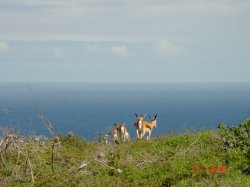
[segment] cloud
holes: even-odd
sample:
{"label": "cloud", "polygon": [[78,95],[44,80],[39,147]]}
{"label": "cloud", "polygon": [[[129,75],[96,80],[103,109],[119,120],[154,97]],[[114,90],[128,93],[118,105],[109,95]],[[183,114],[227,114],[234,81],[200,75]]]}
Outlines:
{"label": "cloud", "polygon": [[113,54],[116,54],[124,57],[128,55],[128,50],[126,46],[113,46],[112,49],[111,48]]}
{"label": "cloud", "polygon": [[97,0],[73,0],[69,1],[65,0],[21,0],[0,1],[0,23],[1,27],[0,34],[1,40],[64,40],[87,41],[115,41],[134,42],[137,40],[142,40],[147,42],[151,42],[158,37],[185,39],[193,38],[197,40],[207,38],[209,41],[211,37],[225,38],[240,37],[242,38],[248,36],[249,30],[248,22],[250,2],[245,0],[240,1],[226,0],[205,0],[201,1],[195,0],[189,1],[179,0],[181,1],[152,0],[144,1],[140,0],[136,1],[128,0],[124,0],[120,1],[114,0],[101,1]]}
{"label": "cloud", "polygon": [[95,53],[100,50],[99,46],[90,44],[89,43],[86,47],[87,52],[90,53]]}
{"label": "cloud", "polygon": [[107,55],[108,53],[108,52],[107,48],[105,48],[95,44],[87,44],[86,49],[87,52],[92,55]]}
{"label": "cloud", "polygon": [[64,58],[66,55],[66,50],[63,48],[54,48],[53,51],[54,56],[59,59]]}
{"label": "cloud", "polygon": [[10,49],[10,48],[8,44],[8,42],[2,41],[0,41],[0,54],[8,53]]}
{"label": "cloud", "polygon": [[54,1],[48,0],[42,0],[44,1],[36,0],[23,0],[21,1],[17,0],[13,0],[9,2],[9,4],[14,6],[14,5],[31,6],[47,6],[45,7],[50,6],[63,6],[73,5],[78,2],[77,1],[77,0],[68,1],[64,0],[52,0]]}
{"label": "cloud", "polygon": [[128,55],[128,50],[126,46],[112,46],[111,48],[107,46],[102,46],[94,44],[87,44],[86,46],[86,50],[89,54],[94,55],[105,55],[105,56],[113,54],[118,55],[124,57]]}
{"label": "cloud", "polygon": [[156,40],[153,44],[153,48],[157,54],[161,57],[164,57],[174,55],[179,55],[182,51],[182,49],[174,45],[170,42],[166,40],[160,39]]}

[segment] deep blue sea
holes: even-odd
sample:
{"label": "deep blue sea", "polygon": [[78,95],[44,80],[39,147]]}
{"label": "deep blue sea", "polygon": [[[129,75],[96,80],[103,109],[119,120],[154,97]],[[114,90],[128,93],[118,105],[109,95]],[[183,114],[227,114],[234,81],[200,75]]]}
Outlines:
{"label": "deep blue sea", "polygon": [[[250,83],[0,83],[0,123],[1,127],[9,127],[17,129],[23,134],[30,134],[35,132],[38,135],[49,135],[48,131],[38,117],[35,111],[34,103],[28,87],[32,89],[34,94],[39,101],[41,109],[46,117],[52,121],[58,134],[66,134],[70,131],[79,136],[88,140],[92,140],[98,137],[100,133],[105,132],[113,127],[113,122],[125,122],[130,133],[134,139],[135,133],[133,125],[136,119],[134,113],[158,114],[158,121],[157,128],[154,129],[152,136],[159,134],[166,134],[172,132],[181,132],[186,130],[216,129],[220,122],[224,122],[230,125],[239,123],[243,120],[250,117]],[[5,113],[8,109],[9,113]]]}

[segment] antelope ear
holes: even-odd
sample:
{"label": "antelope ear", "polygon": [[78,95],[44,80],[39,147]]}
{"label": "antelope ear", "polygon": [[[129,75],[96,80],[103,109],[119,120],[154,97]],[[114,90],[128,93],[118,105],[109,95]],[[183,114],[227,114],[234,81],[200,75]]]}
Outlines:
{"label": "antelope ear", "polygon": [[114,126],[117,126],[116,122],[115,124],[114,122]]}
{"label": "antelope ear", "polygon": [[157,113],[154,118],[156,119],[157,117]]}
{"label": "antelope ear", "polygon": [[138,119],[138,114],[135,113],[135,115]]}

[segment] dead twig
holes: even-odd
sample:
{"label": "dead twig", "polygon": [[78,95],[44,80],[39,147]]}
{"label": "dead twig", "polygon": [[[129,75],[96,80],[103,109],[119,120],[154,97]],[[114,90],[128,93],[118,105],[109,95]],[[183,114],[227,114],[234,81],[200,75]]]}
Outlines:
{"label": "dead twig", "polygon": [[51,162],[51,166],[52,168],[51,167],[53,173],[54,171],[54,148],[55,144],[53,141],[52,146],[52,153]]}
{"label": "dead twig", "polygon": [[26,176],[29,171],[31,178],[31,182],[34,183],[34,176],[31,161],[30,163],[29,155],[27,151],[26,149]]}
{"label": "dead twig", "polygon": [[191,147],[201,138],[198,138],[194,140],[182,153],[183,153],[184,156],[186,153],[190,148]]}
{"label": "dead twig", "polygon": [[143,167],[145,164],[150,163],[154,163],[154,161],[149,160],[145,160],[142,162],[140,162],[135,166],[139,167]]}
{"label": "dead twig", "polygon": [[122,174],[122,170],[121,169],[117,169],[115,168],[110,166],[102,161],[97,159],[98,158],[95,158],[92,160],[107,167],[113,170],[117,171],[118,174]]}
{"label": "dead twig", "polygon": [[52,172],[54,172],[54,150],[55,146],[58,146],[59,148],[60,144],[59,137],[56,136],[53,141],[52,146],[52,153],[51,162]]}
{"label": "dead twig", "polygon": [[49,131],[53,138],[54,137],[56,136],[56,135],[54,127],[51,121],[47,118],[46,118],[41,109],[39,103],[38,99],[36,98],[31,88],[29,86],[28,89],[29,90],[33,100],[37,114],[40,119],[42,122],[46,127]]}
{"label": "dead twig", "polygon": [[91,161],[88,162],[84,161],[83,161],[80,166],[75,168],[75,167],[68,170],[70,172],[78,172],[84,170],[82,169],[88,166],[88,165]]}

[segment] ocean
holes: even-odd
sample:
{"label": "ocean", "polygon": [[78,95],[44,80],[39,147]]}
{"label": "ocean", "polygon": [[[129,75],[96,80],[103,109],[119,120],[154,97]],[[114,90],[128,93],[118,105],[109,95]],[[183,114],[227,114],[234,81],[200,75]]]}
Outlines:
{"label": "ocean", "polygon": [[134,113],[155,115],[158,114],[158,121],[157,126],[153,131],[152,136],[174,132],[179,133],[187,130],[192,131],[210,129],[216,129],[219,123],[223,122],[230,125],[237,124],[250,117],[250,83],[0,83],[0,126],[14,128],[22,134],[27,135],[33,134],[49,136],[49,132],[37,116],[32,96],[29,89],[31,89],[34,95],[39,102],[40,108],[44,114],[53,124],[57,134],[66,134],[71,131],[76,135],[89,140],[93,140],[98,138],[100,133],[104,133],[112,129],[115,123],[124,122],[132,137],[135,138],[135,131],[133,125],[136,119]]}

